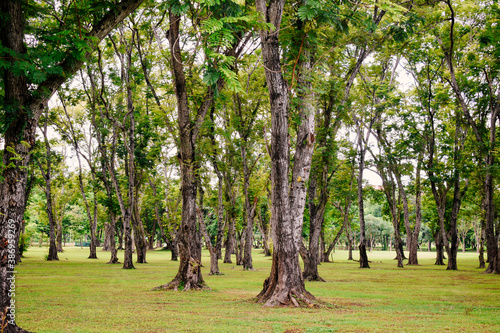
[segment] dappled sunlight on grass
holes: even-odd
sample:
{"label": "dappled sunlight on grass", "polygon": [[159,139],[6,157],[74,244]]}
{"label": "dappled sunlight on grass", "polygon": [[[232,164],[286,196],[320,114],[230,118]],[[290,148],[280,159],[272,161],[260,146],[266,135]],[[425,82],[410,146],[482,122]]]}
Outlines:
{"label": "dappled sunlight on grass", "polygon": [[[98,251],[99,260],[88,260],[88,249],[68,248],[59,256],[60,262],[43,261],[47,248],[32,247],[26,253],[22,263],[18,266],[16,299],[17,321],[22,328],[38,332],[280,332],[459,332],[500,332],[500,276],[481,274],[482,270],[477,269],[477,253],[459,253],[458,263],[459,271],[446,271],[446,266],[434,266],[434,253],[419,252],[420,266],[397,268],[393,252],[369,252],[371,269],[359,269],[357,262],[347,261],[347,252],[336,251],[333,263],[323,263],[319,268],[320,274],[327,282],[306,282],[306,288],[319,299],[332,305],[317,309],[264,308],[253,302],[270,270],[271,261],[262,255],[259,250],[254,250],[254,271],[243,271],[240,265],[218,263],[223,276],[209,276],[209,252],[203,252],[203,276],[211,291],[198,292],[150,291],[154,287],[169,282],[177,273],[178,263],[170,261],[170,253],[166,251],[150,251],[147,255],[148,264],[135,264],[136,270],[123,270],[121,265],[107,265],[110,253]],[[123,259],[123,252],[119,252],[119,259]]]}

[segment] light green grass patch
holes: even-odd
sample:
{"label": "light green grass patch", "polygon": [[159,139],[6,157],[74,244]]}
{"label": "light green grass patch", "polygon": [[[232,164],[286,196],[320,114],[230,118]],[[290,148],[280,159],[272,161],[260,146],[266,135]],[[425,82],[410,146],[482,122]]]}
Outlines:
{"label": "light green grass patch", "polygon": [[48,249],[33,247],[26,252],[22,263],[17,267],[16,286],[17,323],[23,328],[37,332],[222,332],[457,332],[500,332],[500,276],[481,274],[482,270],[477,269],[477,255],[473,253],[459,253],[458,263],[459,271],[446,271],[446,266],[434,266],[434,253],[419,252],[420,266],[398,269],[392,252],[369,252],[372,269],[360,269],[357,262],[347,261],[347,252],[337,251],[334,255],[335,263],[324,263],[319,268],[320,274],[327,282],[306,282],[306,288],[319,299],[333,305],[324,308],[306,309],[285,308],[267,309],[252,300],[261,290],[263,281],[269,274],[271,261],[255,249],[253,256],[256,271],[243,271],[240,265],[219,263],[223,276],[209,276],[209,259],[207,251],[203,253],[203,276],[211,291],[195,292],[151,291],[153,287],[169,282],[177,273],[178,263],[170,261],[170,253],[166,251],[150,251],[147,255],[148,264],[135,264],[136,270],[123,270],[121,265],[107,265],[110,253],[98,252],[98,260],[87,259],[88,249],[66,248],[59,262],[47,262],[43,258]]}

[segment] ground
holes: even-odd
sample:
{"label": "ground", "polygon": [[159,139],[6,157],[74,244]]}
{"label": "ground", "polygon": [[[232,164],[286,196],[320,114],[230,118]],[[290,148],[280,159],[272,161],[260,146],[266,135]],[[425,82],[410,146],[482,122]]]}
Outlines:
{"label": "ground", "polygon": [[[98,251],[98,260],[88,260],[88,248],[65,248],[65,252],[59,254],[60,262],[48,262],[43,260],[48,248],[31,247],[26,253],[22,263],[17,267],[16,284],[16,317],[18,325],[33,332],[139,332],[143,333],[156,332],[322,332],[500,332],[500,279],[499,275],[481,274],[482,270],[477,269],[477,253],[459,253],[458,261],[459,271],[446,271],[446,266],[433,266],[435,253],[419,252],[421,266],[398,269],[392,252],[368,252],[371,269],[359,269],[359,263],[347,261],[347,253],[343,251],[334,252],[334,263],[323,263],[319,268],[320,275],[328,282],[306,282],[306,289],[319,299],[330,304],[322,308],[305,309],[285,308],[266,309],[252,300],[261,290],[263,281],[269,275],[271,260],[254,249],[254,271],[243,271],[241,266],[219,263],[222,276],[209,276],[209,252],[203,252],[203,276],[211,291],[192,292],[150,291],[155,287],[171,280],[177,272],[178,262],[171,262],[168,251],[149,251],[147,264],[136,264],[136,270],[123,270],[121,265],[106,265],[111,253]],[[123,251],[118,255],[123,261]]]}

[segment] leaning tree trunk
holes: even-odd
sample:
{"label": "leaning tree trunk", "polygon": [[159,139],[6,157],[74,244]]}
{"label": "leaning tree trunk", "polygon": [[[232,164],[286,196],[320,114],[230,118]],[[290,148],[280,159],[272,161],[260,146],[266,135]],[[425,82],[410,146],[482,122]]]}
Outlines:
{"label": "leaning tree trunk", "polygon": [[[266,306],[299,305],[299,301],[312,305],[315,297],[306,291],[299,263],[298,242],[302,240],[295,238],[296,231],[300,228],[293,222],[300,217],[291,216],[290,204],[288,174],[289,166],[288,117],[288,86],[282,75],[280,62],[279,31],[285,0],[270,0],[268,5],[265,0],[256,0],[257,9],[274,28],[269,31],[261,30],[262,54],[270,100],[272,122],[271,161],[272,207],[271,222],[274,243],[273,258],[270,276],[265,280],[263,289],[257,297],[258,302],[262,303]],[[309,137],[300,137],[297,141],[306,139],[307,145],[313,140]],[[304,202],[301,208],[303,213]]]}
{"label": "leaning tree trunk", "polygon": [[[327,250],[322,253],[322,262],[331,262],[330,260],[330,256],[336,245],[338,241],[343,233],[345,229],[346,223],[346,219],[348,219],[348,213],[344,218],[344,222],[331,244],[329,246]],[[352,251],[351,253],[351,258],[352,256]]]}

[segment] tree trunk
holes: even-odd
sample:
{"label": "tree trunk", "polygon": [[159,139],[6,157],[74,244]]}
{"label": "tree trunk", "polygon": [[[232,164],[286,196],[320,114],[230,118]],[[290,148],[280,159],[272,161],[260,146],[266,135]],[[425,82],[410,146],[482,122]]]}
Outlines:
{"label": "tree trunk", "polygon": [[197,255],[202,252],[196,228],[196,220],[197,172],[196,151],[195,146],[201,124],[213,100],[213,91],[210,90],[198,112],[197,122],[193,123],[190,116],[191,112],[188,100],[186,83],[179,41],[179,33],[181,17],[170,8],[169,10],[170,28],[168,32],[168,37],[170,48],[171,60],[177,104],[179,137],[179,160],[181,172],[182,217],[179,235],[179,242],[180,262],[177,274],[170,283],[154,288],[158,289],[189,290],[203,289],[207,288],[201,274],[201,258]]}
{"label": "tree trunk", "polygon": [[358,205],[359,215],[360,237],[359,252],[360,258],[359,260],[360,264],[360,268],[370,268],[366,251],[366,243],[365,228],[364,211],[363,188],[363,174],[365,166],[365,154],[366,150],[363,146],[363,138],[359,122],[356,122],[356,124],[358,135],[359,166],[358,175]]}
{"label": "tree trunk", "polygon": [[56,222],[57,224],[57,236],[56,240],[57,244],[57,252],[63,253],[61,252],[65,251],[63,249],[63,239],[62,222],[62,218],[63,212],[61,212],[61,215],[59,219],[58,218]]}
{"label": "tree trunk", "polygon": [[418,245],[418,239],[420,232],[422,220],[421,203],[421,177],[420,175],[421,171],[421,167],[423,159],[423,151],[420,151],[419,154],[416,173],[415,184],[416,197],[415,210],[416,217],[415,218],[415,225],[413,230],[411,233],[411,245],[409,251],[408,265],[418,265],[418,259],[417,255]]}
{"label": "tree trunk", "polygon": [[205,242],[210,254],[210,271],[209,275],[223,275],[219,270],[218,264],[218,260],[216,250],[214,246],[212,245],[210,237],[206,229],[206,228],[201,211],[198,208],[198,216],[199,224],[202,234],[205,239]]}
{"label": "tree trunk", "polygon": [[52,170],[51,149],[48,138],[47,133],[47,127],[48,119],[45,119],[45,123],[42,131],[44,136],[45,145],[46,151],[46,168],[45,170],[40,162],[39,167],[45,182],[46,210],[49,222],[49,251],[48,255],[47,260],[51,261],[54,260],[59,260],[57,252],[56,235],[56,220],[55,220],[51,186]]}
{"label": "tree trunk", "polygon": [[479,261],[479,268],[484,268],[486,267],[484,257],[484,248],[485,234],[484,229],[485,231],[485,219],[483,218],[481,218],[481,223],[480,240],[478,245],[479,255],[478,257]]}
{"label": "tree trunk", "polygon": [[146,258],[148,247],[148,242],[146,238],[145,233],[144,226],[140,217],[140,214],[137,197],[138,198],[139,185],[137,185],[134,191],[136,200],[134,200],[132,223],[133,227],[136,249],[137,263],[147,263]]}
{"label": "tree trunk", "polygon": [[[269,23],[273,24],[274,29],[260,30],[262,49],[262,54],[270,100],[272,120],[271,163],[272,205],[271,224],[273,232],[273,241],[274,245],[272,266],[270,276],[265,280],[263,289],[257,297],[258,302],[270,307],[286,305],[300,306],[299,301],[312,305],[315,299],[310,293],[306,291],[299,263],[298,243],[302,240],[295,237],[296,233],[301,231],[302,226],[294,225],[295,220],[302,219],[303,207],[301,216],[291,216],[291,208],[299,211],[298,207],[290,207],[288,172],[289,168],[288,115],[288,86],[282,75],[280,62],[279,31],[284,4],[284,0],[270,0],[268,6],[265,0],[256,0],[257,9]],[[300,175],[293,175],[294,184],[302,179],[294,178]]]}
{"label": "tree trunk", "polygon": [[346,219],[344,216],[344,223],[332,242],[326,251],[323,252],[322,257],[322,262],[331,262],[330,259],[331,252],[333,251],[338,241],[343,233],[345,229],[346,223]]}
{"label": "tree trunk", "polygon": [[436,248],[436,258],[435,265],[445,265],[444,262],[444,246],[442,240],[442,233],[439,227],[438,228],[434,236]]}
{"label": "tree trunk", "polygon": [[108,263],[109,264],[114,264],[119,262],[117,255],[116,242],[115,237],[115,233],[116,217],[113,212],[109,212],[108,216],[109,214],[110,221],[108,224],[108,229],[107,233],[109,236],[108,240],[109,242],[109,249],[111,252],[111,257]]}
{"label": "tree trunk", "polygon": [[[495,210],[493,200],[493,192],[494,188],[493,177],[490,170],[486,175],[484,184],[485,190],[485,198],[484,202],[485,214],[485,236],[487,249],[488,261],[489,263],[485,273],[493,273],[500,274],[500,263],[499,259],[500,253],[498,247],[498,241],[497,234],[495,234],[495,228],[494,224],[495,218]],[[492,153],[487,159],[488,164],[491,170],[494,164],[494,157]],[[492,120],[492,128],[495,121],[496,120]],[[494,140],[495,133],[491,134]]]}
{"label": "tree trunk", "polygon": [[268,226],[264,221],[264,219],[262,215],[262,210],[256,215],[258,215],[259,221],[259,229],[261,233],[263,242],[263,248],[264,254],[266,257],[271,256],[271,253],[269,248],[268,239],[269,236],[268,231]]}
{"label": "tree trunk", "polygon": [[237,244],[236,245],[235,224],[235,210],[236,200],[235,196],[228,187],[228,185],[226,182],[226,199],[229,199],[231,204],[226,211],[226,219],[228,228],[226,237],[225,246],[225,252],[224,263],[232,263],[231,256],[235,251]]}

